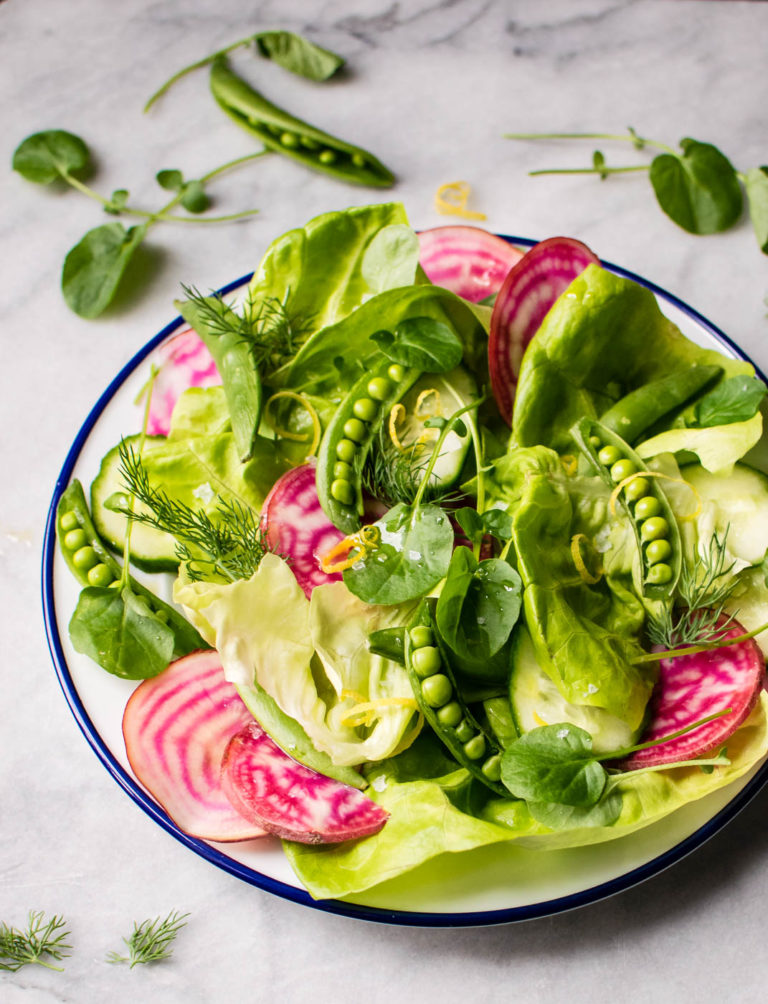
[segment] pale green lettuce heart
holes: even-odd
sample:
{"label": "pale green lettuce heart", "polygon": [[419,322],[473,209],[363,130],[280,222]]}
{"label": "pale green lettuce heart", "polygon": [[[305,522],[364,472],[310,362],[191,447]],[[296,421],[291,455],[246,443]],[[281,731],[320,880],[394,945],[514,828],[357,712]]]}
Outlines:
{"label": "pale green lettuce heart", "polygon": [[761,440],[763,426],[762,415],[758,412],[748,420],[724,425],[701,428],[675,428],[660,433],[636,446],[636,452],[644,460],[662,453],[684,454],[695,454],[704,468],[712,473],[727,475],[731,473],[735,464]]}

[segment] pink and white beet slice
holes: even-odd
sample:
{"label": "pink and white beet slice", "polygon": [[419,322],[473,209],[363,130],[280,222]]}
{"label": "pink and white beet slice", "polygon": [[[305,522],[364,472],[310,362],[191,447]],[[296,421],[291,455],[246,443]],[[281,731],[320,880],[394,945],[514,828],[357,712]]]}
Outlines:
{"label": "pink and white beet slice", "polygon": [[379,831],[387,821],[389,813],[357,789],[320,774],[293,760],[271,740],[256,722],[252,721],[231,739],[223,756],[221,777],[223,788],[234,806],[256,825],[284,839],[313,844],[337,843],[370,835]]}
{"label": "pink and white beet slice", "polygon": [[218,652],[206,651],[192,654],[174,662],[160,675],[142,682],[128,700],[123,717],[123,732],[128,760],[136,777],[182,831],[197,838],[225,842],[247,840],[264,835],[265,830],[242,816],[233,806],[222,789],[220,778],[222,757],[231,737],[253,719],[233,685],[225,680]]}
{"label": "pink and white beet slice", "polygon": [[208,387],[221,385],[221,378],[211,354],[197,333],[191,329],[186,329],[172,336],[159,350],[159,371],[153,384],[147,430],[148,435],[168,435],[173,409],[181,394],[190,387]]}
{"label": "pink and white beet slice", "polygon": [[503,238],[477,227],[466,225],[454,225],[423,230],[418,235],[420,250],[420,264],[430,281],[436,285],[446,288],[470,302],[479,302],[498,292],[505,277],[514,264],[522,258],[523,252]]}

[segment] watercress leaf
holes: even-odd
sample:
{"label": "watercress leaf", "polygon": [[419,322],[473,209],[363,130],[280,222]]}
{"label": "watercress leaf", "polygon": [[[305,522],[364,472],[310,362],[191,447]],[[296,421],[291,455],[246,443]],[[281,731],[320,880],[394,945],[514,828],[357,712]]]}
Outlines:
{"label": "watercress leaf", "polygon": [[474,541],[480,537],[484,531],[485,527],[484,517],[479,514],[476,509],[469,507],[464,507],[454,512],[454,517],[470,541]]}
{"label": "watercress leaf", "polygon": [[623,802],[621,792],[615,788],[604,793],[593,806],[579,807],[557,803],[542,803],[528,802],[528,808],[532,817],[538,822],[554,830],[574,829],[584,827],[602,827],[614,825],[621,813]]}
{"label": "watercress leaf", "polygon": [[317,82],[321,82],[329,78],[343,66],[345,61],[342,57],[313,43],[300,35],[285,31],[265,31],[253,36],[261,55],[275,62],[282,67],[298,75]]}
{"label": "watercress leaf", "polygon": [[739,375],[724,380],[698,402],[695,409],[695,417],[701,427],[710,427],[747,421],[756,413],[762,400],[768,391],[765,384],[757,377],[746,375]]}
{"label": "watercress leaf", "polygon": [[88,587],[82,590],[68,629],[75,650],[87,655],[112,674],[127,679],[142,679],[155,676],[166,668],[174,655],[174,631],[153,613],[144,598],[125,586],[119,589],[106,587]]}
{"label": "watercress leaf", "polygon": [[48,130],[33,134],[22,141],[13,154],[12,167],[26,179],[39,184],[47,184],[67,175],[81,175],[87,172],[90,167],[90,154],[87,146],[81,138],[64,130]]}
{"label": "watercress leaf", "polygon": [[593,806],[599,799],[605,787],[608,774],[592,754],[592,739],[588,732],[568,723],[558,723],[531,730],[509,746],[501,757],[501,780],[512,794],[533,803],[550,802],[580,807]]}
{"label": "watercress leaf", "polygon": [[369,604],[390,605],[414,599],[430,591],[446,574],[450,563],[454,540],[453,532],[448,516],[436,505],[411,506],[399,503],[375,524],[380,533],[380,543],[363,558],[343,573],[344,581],[351,592]]}
{"label": "watercress leaf", "polygon": [[521,580],[516,571],[503,560],[492,558],[478,562],[468,547],[454,549],[446,579],[439,597],[436,610],[437,627],[446,643],[461,657],[473,661],[489,659],[503,647],[519,617],[522,592]]}
{"label": "watercress leaf", "polygon": [[394,362],[430,373],[438,373],[447,372],[460,364],[463,353],[461,341],[451,328],[443,322],[427,316],[417,316],[402,320],[395,329],[393,342],[386,346],[379,345],[385,355]]}
{"label": "watercress leaf", "polygon": [[142,241],[147,231],[146,223],[127,229],[120,223],[115,222],[92,229],[67,253],[62,272],[62,291],[68,306],[77,314],[88,319],[96,317],[104,311],[114,297],[122,277],[134,253]]}
{"label": "watercress leaf", "polygon": [[105,212],[116,215],[123,211],[127,203],[130,192],[126,189],[117,189],[112,192],[109,202],[104,207]]}
{"label": "watercress leaf", "polygon": [[750,216],[758,244],[762,252],[768,254],[768,165],[749,169],[744,178],[744,182],[748,201]]}
{"label": "watercress leaf", "polygon": [[181,204],[188,212],[195,213],[200,213],[205,211],[210,205],[210,200],[204,189],[203,184],[198,180],[193,180],[184,184],[181,199]]}
{"label": "watercress leaf", "polygon": [[500,540],[506,542],[512,537],[512,519],[510,515],[507,511],[496,508],[492,508],[483,512],[482,519],[485,531]]}
{"label": "watercress leaf", "polygon": [[184,183],[182,172],[176,169],[164,169],[157,172],[156,177],[157,182],[163,189],[171,191],[179,191],[182,187]]}
{"label": "watercress leaf", "polygon": [[713,145],[687,138],[680,141],[682,155],[662,153],[654,158],[650,167],[650,179],[658,202],[664,212],[676,223],[689,232],[697,234],[710,234],[726,230],[737,221],[742,211],[743,197],[737,174],[729,160]]}

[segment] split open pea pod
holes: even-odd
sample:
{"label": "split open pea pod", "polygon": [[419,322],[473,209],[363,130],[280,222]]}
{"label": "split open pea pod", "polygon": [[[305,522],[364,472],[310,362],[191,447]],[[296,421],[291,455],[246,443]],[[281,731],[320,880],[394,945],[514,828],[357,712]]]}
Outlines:
{"label": "split open pea pod", "polygon": [[645,463],[620,436],[600,422],[585,417],[571,429],[571,434],[589,465],[613,490],[616,505],[624,511],[633,529],[640,555],[642,593],[650,599],[668,600],[672,597],[680,575],[682,563],[682,547],[677,521],[657,477],[647,470]]}
{"label": "split open pea pod", "polygon": [[363,467],[372,443],[393,407],[420,376],[419,370],[388,361],[382,356],[381,361],[355,383],[337,408],[325,431],[318,452],[316,484],[319,501],[326,515],[337,528],[347,534],[352,534],[360,528],[364,509],[361,484]]}
{"label": "split open pea pod", "polygon": [[280,153],[312,169],[354,184],[376,187],[391,187],[395,176],[371,153],[314,127],[273,104],[232,71],[222,57],[212,64],[210,75],[210,89],[217,103],[234,121],[261,141],[265,147]]}
{"label": "split open pea pod", "polygon": [[404,633],[404,649],[405,665],[419,708],[437,736],[450,751],[459,763],[487,787],[499,795],[508,796],[508,792],[500,780],[500,763],[503,750],[492,733],[480,725],[463,699],[449,660],[449,654],[438,633],[434,619],[434,600],[427,599],[421,603]]}

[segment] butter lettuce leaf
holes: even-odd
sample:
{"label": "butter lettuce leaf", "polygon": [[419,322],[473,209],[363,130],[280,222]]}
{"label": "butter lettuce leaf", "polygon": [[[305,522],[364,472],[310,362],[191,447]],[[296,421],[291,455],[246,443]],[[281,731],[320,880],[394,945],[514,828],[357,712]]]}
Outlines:
{"label": "butter lettuce leaf", "polygon": [[646,459],[665,453],[695,455],[705,469],[712,473],[726,475],[730,474],[738,461],[761,440],[763,426],[762,415],[758,411],[749,420],[711,427],[693,428],[674,428],[660,433],[636,446],[636,451],[641,458]]}

